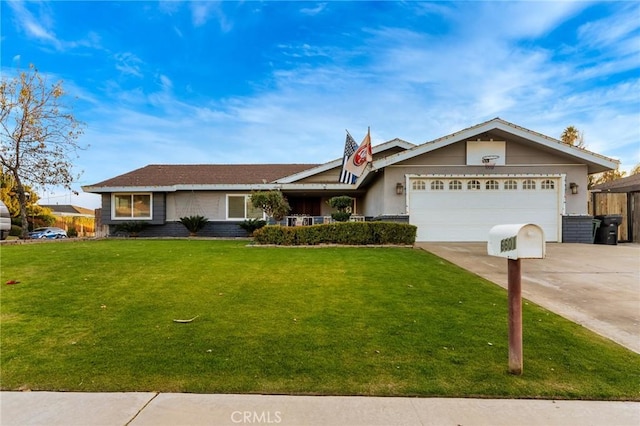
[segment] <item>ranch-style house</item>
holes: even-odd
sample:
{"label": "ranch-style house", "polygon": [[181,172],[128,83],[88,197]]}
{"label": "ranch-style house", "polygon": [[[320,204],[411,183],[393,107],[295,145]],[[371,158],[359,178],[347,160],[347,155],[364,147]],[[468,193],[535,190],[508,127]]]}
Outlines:
{"label": "ranch-style house", "polygon": [[618,161],[560,141],[501,119],[496,118],[419,145],[395,139],[373,147],[373,160],[353,184],[339,183],[343,157],[321,164],[252,164],[150,165],[82,188],[85,192],[102,194],[100,219],[112,235],[119,223],[142,220],[148,224],[140,236],[185,236],[189,234],[179,222],[180,217],[198,215],[208,218],[209,223],[198,235],[226,237],[247,236],[239,224],[247,219],[264,217],[262,211],[253,208],[249,199],[251,192],[259,190],[280,190],[287,198],[292,209],[284,225],[309,225],[328,222],[332,210],[327,201],[333,196],[348,195],[354,198],[352,210],[354,220],[400,221],[417,225],[417,241],[486,241],[490,228],[497,224],[512,223],[533,223],[541,226],[548,242],[592,242],[592,217],[587,215],[588,175],[618,168]]}

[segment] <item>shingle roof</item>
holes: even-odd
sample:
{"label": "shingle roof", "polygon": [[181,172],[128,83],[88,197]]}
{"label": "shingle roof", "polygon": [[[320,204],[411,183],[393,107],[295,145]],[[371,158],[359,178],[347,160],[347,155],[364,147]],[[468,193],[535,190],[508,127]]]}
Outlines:
{"label": "shingle roof", "polygon": [[608,182],[597,185],[590,189],[595,190],[613,192],[633,192],[640,191],[640,174],[637,174],[618,179]]}
{"label": "shingle roof", "polygon": [[92,215],[94,214],[94,210],[89,209],[82,207],[71,205],[46,204],[45,204],[42,204],[39,206],[50,209],[52,212],[57,213],[71,214]]}
{"label": "shingle roof", "polygon": [[149,165],[115,177],[92,185],[92,187],[127,187],[185,185],[218,184],[259,184],[268,182],[318,166],[318,164],[232,164],[228,165],[212,164],[204,165]]}

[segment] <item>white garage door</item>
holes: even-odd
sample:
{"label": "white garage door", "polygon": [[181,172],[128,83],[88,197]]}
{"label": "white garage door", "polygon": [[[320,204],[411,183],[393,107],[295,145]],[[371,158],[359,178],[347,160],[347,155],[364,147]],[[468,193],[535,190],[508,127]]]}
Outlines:
{"label": "white garage door", "polygon": [[560,227],[563,202],[561,187],[562,181],[560,176],[476,177],[465,176],[461,177],[410,177],[408,189],[408,202],[410,222],[418,227],[416,241],[486,241],[490,230],[494,225],[513,223],[533,223],[543,227],[546,241],[559,241]]}

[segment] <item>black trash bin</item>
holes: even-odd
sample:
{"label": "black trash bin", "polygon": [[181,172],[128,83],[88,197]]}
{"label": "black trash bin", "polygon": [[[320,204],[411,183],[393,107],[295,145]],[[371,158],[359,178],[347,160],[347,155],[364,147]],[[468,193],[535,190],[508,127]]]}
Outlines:
{"label": "black trash bin", "polygon": [[593,241],[597,244],[617,245],[618,239],[618,227],[622,222],[622,215],[600,215],[593,218],[601,221],[600,226],[596,231],[595,240]]}

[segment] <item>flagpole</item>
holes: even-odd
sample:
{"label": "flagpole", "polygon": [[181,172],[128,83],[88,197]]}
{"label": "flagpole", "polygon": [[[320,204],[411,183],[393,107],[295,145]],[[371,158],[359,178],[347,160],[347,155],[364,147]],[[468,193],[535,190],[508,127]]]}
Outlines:
{"label": "flagpole", "polygon": [[353,139],[352,134],[351,136],[349,132],[348,129],[345,129],[346,133]]}

